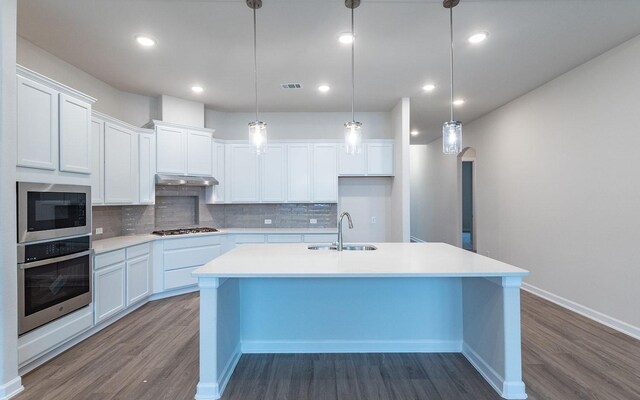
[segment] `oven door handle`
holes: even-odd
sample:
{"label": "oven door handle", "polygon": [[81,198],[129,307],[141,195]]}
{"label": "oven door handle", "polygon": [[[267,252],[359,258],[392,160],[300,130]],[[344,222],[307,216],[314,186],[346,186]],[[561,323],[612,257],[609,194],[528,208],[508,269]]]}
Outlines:
{"label": "oven door handle", "polygon": [[89,255],[90,257],[93,253],[93,250],[91,249],[89,250],[60,257],[26,263],[19,263],[18,267],[23,270],[42,266],[59,262],[62,262],[82,257]]}

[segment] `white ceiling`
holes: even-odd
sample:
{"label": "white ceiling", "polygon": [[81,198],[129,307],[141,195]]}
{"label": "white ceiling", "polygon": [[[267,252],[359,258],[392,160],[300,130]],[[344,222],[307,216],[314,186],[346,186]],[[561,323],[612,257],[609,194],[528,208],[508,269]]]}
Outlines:
{"label": "white ceiling", "polygon": [[[253,107],[252,13],[243,0],[19,0],[18,5],[18,34],[68,62],[122,90],[152,96],[164,94],[201,101],[211,108],[230,111],[251,111]],[[458,95],[466,99],[466,105],[457,108],[457,119],[469,122],[640,33],[640,0],[462,0],[454,12],[456,39],[456,85]],[[411,125],[422,133],[411,142],[426,143],[439,136],[440,126],[449,116],[448,10],[444,9],[440,0],[364,0],[356,12],[356,111],[390,111],[401,97],[411,96]],[[264,6],[258,13],[258,53],[261,109],[266,111],[350,111],[350,48],[337,42],[338,34],[349,30],[350,14],[342,0],[264,0]],[[159,42],[154,49],[141,49],[132,38],[139,33],[151,34]],[[471,32],[490,31],[489,39],[481,45],[471,45],[465,40]],[[299,82],[305,86],[301,91],[282,90],[280,83]],[[422,93],[421,86],[432,81],[439,86],[432,94]],[[191,93],[190,87],[195,83],[205,86],[205,92],[199,96]],[[329,94],[321,95],[316,89],[323,82],[333,87]]]}

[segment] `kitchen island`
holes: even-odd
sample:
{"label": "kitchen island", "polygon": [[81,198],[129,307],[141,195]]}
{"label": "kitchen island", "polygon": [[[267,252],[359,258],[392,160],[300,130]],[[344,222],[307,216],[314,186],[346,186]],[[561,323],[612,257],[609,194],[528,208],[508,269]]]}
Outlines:
{"label": "kitchen island", "polygon": [[361,251],[309,250],[305,244],[264,244],[242,245],[196,270],[200,291],[200,381],[197,388],[196,400],[219,399],[242,353],[461,352],[504,399],[526,399],[521,369],[520,314],[520,289],[522,278],[528,271],[442,243],[376,243],[377,250]]}

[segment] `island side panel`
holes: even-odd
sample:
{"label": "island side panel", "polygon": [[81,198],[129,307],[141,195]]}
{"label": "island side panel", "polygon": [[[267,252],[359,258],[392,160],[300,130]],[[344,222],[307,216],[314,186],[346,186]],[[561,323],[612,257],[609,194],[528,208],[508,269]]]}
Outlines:
{"label": "island side panel", "polygon": [[196,400],[212,400],[220,398],[241,355],[240,350],[239,285],[237,279],[224,279],[199,277],[200,297],[200,380],[197,386]]}
{"label": "island side panel", "polygon": [[462,287],[461,278],[249,278],[240,280],[242,353],[375,352],[462,352]]}
{"label": "island side panel", "polygon": [[467,358],[504,399],[526,399],[527,397],[522,379],[521,350],[520,293],[521,277],[499,277],[497,278],[463,278],[462,286],[463,294],[463,353]]}

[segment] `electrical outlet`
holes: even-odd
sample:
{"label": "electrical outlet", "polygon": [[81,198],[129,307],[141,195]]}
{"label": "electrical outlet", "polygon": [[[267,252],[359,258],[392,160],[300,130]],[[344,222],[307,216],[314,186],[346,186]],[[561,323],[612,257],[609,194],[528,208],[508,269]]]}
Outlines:
{"label": "electrical outlet", "polygon": [[372,218],[371,216],[371,224],[376,224],[377,222],[377,217],[373,216]]}
{"label": "electrical outlet", "polygon": [[265,225],[270,225],[272,224],[272,220],[270,219],[265,219],[264,222]]}
{"label": "electrical outlet", "polygon": [[100,227],[95,229],[97,230],[95,231],[96,235],[104,234],[103,233],[103,229],[104,228]]}
{"label": "electrical outlet", "polygon": [[317,224],[317,219],[312,218],[311,220],[310,218],[310,224]]}

